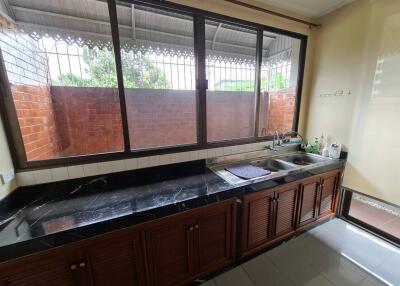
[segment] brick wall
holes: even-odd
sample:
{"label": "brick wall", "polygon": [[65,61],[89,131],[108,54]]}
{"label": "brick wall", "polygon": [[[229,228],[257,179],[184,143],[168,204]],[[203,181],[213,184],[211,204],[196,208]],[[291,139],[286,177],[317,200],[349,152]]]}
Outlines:
{"label": "brick wall", "polygon": [[[101,88],[53,87],[51,89],[56,116],[57,129],[59,133],[62,150],[62,154],[66,156],[116,151],[123,150],[123,140],[118,96],[117,89]],[[195,143],[197,139],[196,128],[196,96],[194,91],[137,89],[125,89],[131,146],[134,149],[149,148],[161,146],[171,146],[183,144]],[[208,95],[209,108],[208,113],[209,124],[208,131],[212,140],[249,136],[251,128],[250,119],[254,115],[251,110],[254,103],[252,93],[224,92],[214,92]]]}
{"label": "brick wall", "polygon": [[217,141],[241,138],[246,138],[251,137],[254,133],[254,117],[255,97],[253,92],[240,92],[218,91],[207,91],[207,136],[208,141]]}
{"label": "brick wall", "polygon": [[196,91],[174,90],[138,89],[125,89],[129,127],[132,149],[148,148],[162,146],[170,146],[194,143],[197,143],[196,116]]}
{"label": "brick wall", "polygon": [[261,98],[260,113],[260,133],[262,128],[266,128],[264,132],[269,133],[276,131],[283,132],[291,131],[295,112],[296,104],[296,93],[294,88],[290,88],[282,90],[262,94]]}
{"label": "brick wall", "polygon": [[0,45],[16,109],[28,160],[37,160],[58,157],[60,150],[55,122],[54,113],[48,82],[48,76],[47,63],[46,59],[40,51],[38,44],[27,35],[20,31],[16,30],[13,25],[8,25],[4,22],[0,21]]}
{"label": "brick wall", "polygon": [[56,121],[59,139],[63,156],[69,156],[111,152],[120,151],[124,150],[123,138],[118,89],[102,88],[58,87],[51,87],[51,93],[53,97],[53,103],[56,116]]}

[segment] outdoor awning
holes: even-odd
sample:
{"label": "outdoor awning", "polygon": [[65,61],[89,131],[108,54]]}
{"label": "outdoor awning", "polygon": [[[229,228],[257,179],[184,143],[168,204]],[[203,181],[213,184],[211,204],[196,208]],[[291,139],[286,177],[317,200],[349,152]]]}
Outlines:
{"label": "outdoor awning", "polygon": [[[8,0],[11,17],[16,21],[18,27],[26,32],[37,41],[43,37],[49,37],[84,46],[112,49],[112,42],[107,3],[102,1],[90,0]],[[173,55],[193,56],[193,23],[192,18],[171,13],[131,4],[118,4],[117,9],[121,46],[124,49],[144,52],[154,52],[158,54]],[[254,64],[256,32],[251,30],[234,28],[226,24],[207,21],[206,28],[206,40],[207,56],[219,60],[248,63]],[[264,57],[270,57],[270,46],[276,41],[287,42],[287,37],[271,33],[264,33]],[[290,51],[290,46],[282,44],[282,52]]]}

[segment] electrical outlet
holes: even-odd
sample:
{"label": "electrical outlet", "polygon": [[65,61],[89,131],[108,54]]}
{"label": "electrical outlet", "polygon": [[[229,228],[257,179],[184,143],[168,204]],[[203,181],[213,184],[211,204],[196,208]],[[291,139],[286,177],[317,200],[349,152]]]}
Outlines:
{"label": "electrical outlet", "polygon": [[8,169],[10,170],[5,171],[1,174],[0,175],[2,183],[2,184],[6,184],[13,180],[15,176],[14,170],[12,169]]}

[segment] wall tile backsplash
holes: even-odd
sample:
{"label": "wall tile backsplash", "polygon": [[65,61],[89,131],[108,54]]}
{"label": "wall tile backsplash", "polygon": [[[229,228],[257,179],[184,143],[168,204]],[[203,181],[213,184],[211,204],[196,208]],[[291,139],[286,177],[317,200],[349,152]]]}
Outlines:
{"label": "wall tile backsplash", "polygon": [[16,174],[17,182],[18,186],[25,186],[65,180],[112,173],[151,167],[170,164],[197,160],[255,151],[261,150],[271,142],[260,142],[250,144],[222,147],[210,149],[176,153],[153,156],[105,162],[87,164],[65,167],[61,167],[32,171],[20,172]]}

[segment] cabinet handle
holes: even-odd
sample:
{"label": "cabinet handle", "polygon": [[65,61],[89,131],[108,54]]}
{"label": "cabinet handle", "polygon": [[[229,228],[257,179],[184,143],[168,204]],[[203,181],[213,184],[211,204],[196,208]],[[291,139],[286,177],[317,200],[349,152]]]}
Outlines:
{"label": "cabinet handle", "polygon": [[195,230],[194,229],[194,227],[192,226],[188,229],[191,231]]}
{"label": "cabinet handle", "polygon": [[77,269],[77,265],[76,264],[72,264],[71,266],[70,264],[70,270],[72,270],[72,271]]}
{"label": "cabinet handle", "polygon": [[197,223],[195,226],[196,229],[199,229],[199,225]]}
{"label": "cabinet handle", "polygon": [[85,268],[86,267],[86,263],[85,262],[81,262],[79,265],[80,268]]}

